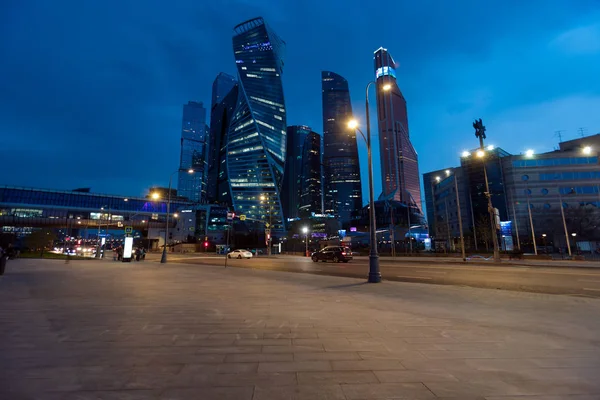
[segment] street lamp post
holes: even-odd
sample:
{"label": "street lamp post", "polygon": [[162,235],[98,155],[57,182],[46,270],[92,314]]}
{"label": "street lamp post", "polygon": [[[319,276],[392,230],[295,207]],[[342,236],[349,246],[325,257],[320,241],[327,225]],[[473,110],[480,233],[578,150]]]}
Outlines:
{"label": "street lamp post", "polygon": [[456,173],[454,173],[454,182],[456,198],[457,210],[457,216],[459,224],[459,228],[461,248],[461,254],[463,261],[466,261],[465,248],[463,230],[461,211],[457,180],[458,179]]}
{"label": "street lamp post", "polygon": [[267,255],[271,257],[272,245],[271,247],[272,239],[271,231],[272,227],[272,211],[270,197],[268,196],[262,195],[260,196],[261,204],[264,200],[268,206],[269,214],[268,233],[265,233],[268,235],[267,242],[268,249],[267,250]]}
{"label": "street lamp post", "polygon": [[[167,206],[166,221],[164,239],[164,245],[160,263],[167,263],[167,245],[168,235],[169,223],[170,205],[171,197],[172,179],[173,175],[179,172],[179,169],[170,174],[169,180],[169,184],[167,198]],[[189,168],[188,173],[192,174],[195,170]]]}
{"label": "street lamp post", "polygon": [[307,257],[309,256],[308,247],[308,227],[303,227],[302,230],[305,235],[305,256]]}
{"label": "street lamp post", "polygon": [[[368,283],[377,283],[381,282],[381,275],[379,265],[379,258],[377,250],[376,227],[374,197],[373,174],[371,140],[370,127],[369,100],[368,93],[370,86],[376,82],[371,81],[367,85],[365,90],[366,96],[365,102],[366,112],[366,127],[367,133],[366,137],[358,127],[358,122],[354,120],[349,121],[348,125],[350,129],[356,129],[361,135],[366,142],[367,146],[368,158],[369,192],[369,205],[370,227],[370,246]],[[391,85],[387,84],[383,86],[383,91],[388,91],[391,89]]]}
{"label": "street lamp post", "polygon": [[558,188],[558,193],[559,197],[561,214],[563,225],[566,242],[569,256],[572,256],[572,252],[570,243],[570,239],[568,233],[567,225],[566,224],[566,220],[564,212],[564,207],[562,197],[560,190],[560,188]]}
{"label": "street lamp post", "polygon": [[534,232],[534,227],[532,215],[530,201],[530,191],[528,187],[527,186],[526,193],[528,213],[530,224],[532,235],[534,250],[534,255],[538,255],[537,245],[535,231]]}

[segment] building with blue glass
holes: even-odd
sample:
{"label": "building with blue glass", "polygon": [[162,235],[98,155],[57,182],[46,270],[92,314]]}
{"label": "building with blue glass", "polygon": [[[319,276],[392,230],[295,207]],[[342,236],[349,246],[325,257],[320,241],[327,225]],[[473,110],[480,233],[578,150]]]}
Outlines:
{"label": "building with blue glass", "polygon": [[220,73],[213,82],[210,126],[209,133],[209,149],[207,183],[207,202],[231,207],[232,205],[227,172],[227,136],[231,120],[236,107],[238,96],[238,87],[237,80],[232,76],[224,73]]}
{"label": "building with blue glass", "polygon": [[302,152],[302,162],[300,192],[300,201],[298,209],[298,217],[305,218],[315,214],[322,214],[322,179],[323,175],[322,171],[321,154],[321,136],[315,132],[310,131],[304,140]]}
{"label": "building with blue glass", "polygon": [[350,227],[352,221],[357,218],[362,206],[362,193],[356,131],[348,128],[348,123],[353,117],[349,89],[347,80],[334,72],[323,71],[321,75],[322,87],[323,127],[323,140],[324,144],[323,155],[324,185],[324,213],[338,216],[345,230]]}
{"label": "building with blue glass", "polygon": [[[477,156],[477,149],[463,153],[460,167],[434,171],[424,174],[425,196],[427,207],[427,213],[432,235],[437,240],[447,244],[447,248],[456,248],[459,236],[458,209],[460,204],[462,225],[467,248],[480,249],[491,246],[490,224],[485,189],[484,164],[487,174],[493,208],[498,210],[500,222],[498,237],[501,248],[509,250],[520,247],[527,252],[535,252],[534,239],[539,252],[566,248],[568,238],[573,249],[593,251],[600,247],[600,165],[599,160],[600,134],[560,143],[556,151],[537,154],[530,150],[519,155],[512,155],[501,149],[490,146],[483,153],[483,157]],[[458,203],[455,195],[458,188]]]}
{"label": "building with blue glass", "polygon": [[286,221],[309,216],[313,213],[322,213],[321,204],[321,137],[308,126],[299,125],[287,127],[287,151],[283,185],[282,186],[282,202]]}
{"label": "building with blue glass", "polygon": [[285,44],[260,16],[240,24],[234,28],[233,48],[238,74],[239,90],[235,110],[229,127],[226,152],[227,173],[233,207],[237,213],[245,215],[248,220],[255,220],[269,226],[275,231],[284,232],[284,220],[281,199],[281,188],[286,157],[286,113],[281,76],[283,71],[283,53]]}
{"label": "building with blue glass", "polygon": [[[514,222],[513,230],[518,230],[521,241],[526,242],[531,250],[534,236],[536,239],[536,245],[545,250],[545,246],[566,249],[566,235],[571,241],[571,246],[574,252],[578,242],[580,250],[600,248],[600,134],[595,135],[559,143],[558,150],[541,154],[529,153],[513,156],[504,160],[503,164],[510,214]],[[565,224],[561,222],[564,212]]]}
{"label": "building with blue glass", "polygon": [[[178,195],[188,198],[191,201],[201,203],[206,200],[206,185],[208,168],[207,158],[208,154],[207,139],[208,127],[206,123],[206,110],[201,102],[190,101],[188,104],[183,106],[183,112],[181,138],[181,143],[180,164],[178,176]],[[192,174],[188,170],[193,170]]]}

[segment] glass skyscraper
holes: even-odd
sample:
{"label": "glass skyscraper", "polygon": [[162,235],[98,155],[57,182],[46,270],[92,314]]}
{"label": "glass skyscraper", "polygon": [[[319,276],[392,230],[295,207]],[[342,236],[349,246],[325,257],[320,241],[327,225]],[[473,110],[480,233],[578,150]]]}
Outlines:
{"label": "glass skyscraper", "polygon": [[[206,200],[207,151],[207,134],[208,128],[206,124],[206,110],[201,102],[190,101],[188,104],[183,106],[183,111],[181,141],[180,166],[178,176],[178,195],[187,198],[192,201],[201,203]],[[191,168],[194,172],[192,173],[188,172]]]}
{"label": "glass skyscraper", "polygon": [[286,114],[281,77],[283,66],[283,52],[286,44],[267,26],[262,18],[258,17],[240,24],[234,28],[233,49],[238,72],[239,90],[236,108],[229,128],[227,144],[227,169],[233,205],[236,212],[244,215],[248,218],[268,222],[275,231],[283,231],[283,215],[280,195],[286,155]]}
{"label": "glass skyscraper", "polygon": [[[380,48],[374,52],[374,64],[376,79],[377,107],[381,164],[382,190],[381,198],[399,201],[409,205],[413,204],[422,211],[421,199],[420,178],[418,166],[418,156],[410,140],[406,101],[397,84],[395,71],[397,64],[385,48]],[[391,90],[384,90],[383,86],[390,84]]]}
{"label": "glass skyscraper", "polygon": [[287,127],[287,155],[285,167],[284,180],[282,187],[282,201],[285,219],[292,219],[309,216],[313,213],[322,213],[321,190],[321,181],[322,177],[321,164],[321,137],[307,126],[298,125]]}
{"label": "glass skyscraper", "polygon": [[299,218],[307,217],[312,215],[312,213],[322,214],[322,179],[323,175],[321,165],[321,136],[311,130],[304,140],[302,156],[301,184],[300,187],[300,201],[298,210]]}
{"label": "glass skyscraper", "polygon": [[347,80],[335,73],[323,70],[322,77],[323,129],[324,150],[323,155],[324,179],[324,213],[337,215],[346,229],[362,207],[362,194],[356,132],[348,128],[347,124],[352,117],[352,110]]}
{"label": "glass skyscraper", "polygon": [[212,93],[211,115],[209,141],[208,173],[207,182],[207,198],[210,203],[218,203],[224,205],[231,206],[231,199],[227,174],[226,155],[227,139],[227,135],[232,117],[237,103],[238,93],[237,80],[232,76],[224,73],[220,73],[213,82]]}

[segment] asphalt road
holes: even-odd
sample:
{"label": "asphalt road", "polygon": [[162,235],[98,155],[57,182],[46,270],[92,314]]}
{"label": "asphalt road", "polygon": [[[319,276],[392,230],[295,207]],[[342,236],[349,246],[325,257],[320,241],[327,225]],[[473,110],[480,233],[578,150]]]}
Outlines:
{"label": "asphalt road", "polygon": [[[577,268],[549,267],[526,265],[515,265],[493,266],[486,262],[462,264],[456,261],[432,260],[407,260],[401,259],[393,260],[382,258],[380,262],[380,270],[384,280],[478,287],[556,294],[566,294],[600,298],[600,268]],[[231,259],[227,261],[229,267],[247,268],[350,277],[368,277],[368,258],[356,258],[348,263],[313,262],[308,258],[296,256],[279,256],[274,258],[260,257],[249,259]],[[224,265],[225,258],[206,255],[191,255],[169,254],[169,262],[212,265]],[[150,257],[149,262],[155,258]]]}

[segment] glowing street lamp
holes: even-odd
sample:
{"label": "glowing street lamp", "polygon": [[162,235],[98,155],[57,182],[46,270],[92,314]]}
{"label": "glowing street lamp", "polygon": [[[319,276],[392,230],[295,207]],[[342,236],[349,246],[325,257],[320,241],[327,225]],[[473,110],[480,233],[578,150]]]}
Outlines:
{"label": "glowing street lamp", "polygon": [[530,149],[528,149],[525,154],[528,157],[532,157],[534,154],[534,150]]}
{"label": "glowing street lamp", "polygon": [[307,258],[309,256],[308,247],[308,234],[309,230],[306,226],[302,228],[302,231],[305,235],[305,252]]}
{"label": "glowing street lamp", "polygon": [[588,155],[590,155],[592,152],[592,147],[590,146],[584,146],[582,150],[583,154]]}
{"label": "glowing street lamp", "polygon": [[481,158],[485,156],[485,152],[482,150],[477,150],[476,155],[477,157]]}
{"label": "glowing street lamp", "polygon": [[160,199],[160,194],[157,192],[155,192],[151,194],[151,198],[154,200],[156,200]]}
{"label": "glowing street lamp", "polygon": [[462,157],[465,158],[470,156],[471,154],[471,153],[465,150],[465,151],[462,152]]}

